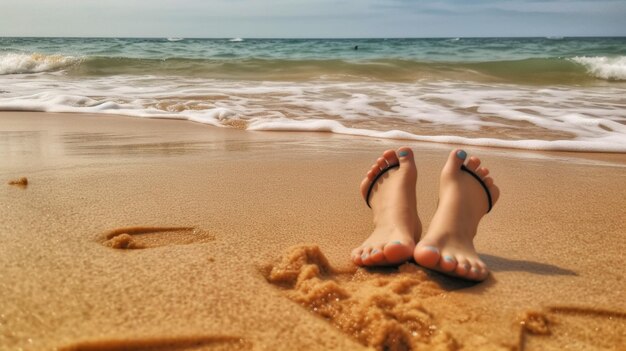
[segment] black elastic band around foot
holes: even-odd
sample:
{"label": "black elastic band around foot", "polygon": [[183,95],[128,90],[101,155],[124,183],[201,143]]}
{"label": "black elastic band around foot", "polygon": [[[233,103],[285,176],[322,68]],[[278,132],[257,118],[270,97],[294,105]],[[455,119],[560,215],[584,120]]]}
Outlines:
{"label": "black elastic band around foot", "polygon": [[487,213],[489,213],[492,208],[492,198],[487,186],[481,178],[476,174],[472,171],[468,169],[465,165],[461,165],[461,170],[462,170],[468,173],[478,181],[485,191],[487,196],[488,202],[488,209]]}
{"label": "black elastic band around foot", "polygon": [[383,176],[385,173],[394,168],[398,168],[400,164],[392,164],[394,165],[390,165],[381,171],[372,181],[368,189],[366,196],[366,203],[369,208],[371,208],[369,201],[370,196],[373,189],[375,185],[379,178]]}

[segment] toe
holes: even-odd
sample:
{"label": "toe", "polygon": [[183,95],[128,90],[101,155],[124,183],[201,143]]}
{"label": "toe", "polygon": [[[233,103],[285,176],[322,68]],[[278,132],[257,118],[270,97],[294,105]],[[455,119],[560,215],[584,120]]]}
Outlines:
{"label": "toe", "polygon": [[486,168],[484,167],[480,167],[476,169],[476,173],[480,178],[484,178],[489,174],[489,170]]}
{"label": "toe", "polygon": [[443,169],[442,174],[455,175],[459,171],[467,156],[467,153],[463,150],[459,149],[455,149],[450,153],[447,161]]}
{"label": "toe", "polygon": [[395,151],[393,150],[386,150],[383,154],[383,159],[384,157],[388,165],[395,165],[399,163],[399,161]]}
{"label": "toe", "polygon": [[365,198],[367,194],[367,191],[371,182],[368,178],[364,178],[360,185],[360,189],[363,197]]}
{"label": "toe", "polygon": [[380,172],[381,169],[378,163],[378,161],[380,158],[380,157],[374,162],[376,163],[372,164],[371,169],[372,170],[376,173]]}
{"label": "toe", "polygon": [[402,147],[397,150],[397,156],[399,160],[400,166],[405,167],[403,165],[409,166],[414,165],[414,156],[412,150],[408,147]]}
{"label": "toe", "polygon": [[361,261],[362,250],[364,250],[360,247],[353,250],[351,256],[352,260],[355,265],[362,266],[363,264],[362,259]]}
{"label": "toe", "polygon": [[472,263],[471,266],[470,270],[467,276],[469,279],[476,280],[481,280],[479,279],[482,275],[482,272],[480,268],[476,263]]}
{"label": "toe", "polygon": [[417,167],[415,163],[415,160],[413,152],[409,147],[402,147],[397,150],[397,155],[400,166],[400,171],[404,173],[408,176],[406,180],[410,182],[414,182],[417,175]]}
{"label": "toe", "polygon": [[483,179],[483,181],[488,190],[491,195],[492,200],[493,204],[495,204],[499,198],[500,194],[500,190],[494,183],[494,179],[488,176]]}
{"label": "toe", "polygon": [[385,259],[385,257],[383,251],[383,246],[384,245],[380,244],[374,246],[371,251],[370,254],[371,261],[375,264],[377,264],[382,263]]}
{"label": "toe", "polygon": [[487,186],[491,195],[493,204],[494,204],[498,201],[500,194],[500,189],[492,182],[492,184]]}
{"label": "toe", "polygon": [[361,259],[364,265],[368,266],[369,265],[373,264],[372,257],[371,259],[371,254],[372,248],[371,247],[368,247],[364,248],[362,253],[361,255]]}
{"label": "toe", "polygon": [[457,265],[457,260],[455,256],[449,253],[444,253],[440,262],[439,263],[440,268],[445,272],[451,272],[455,270]]}
{"label": "toe", "polygon": [[370,182],[373,181],[376,176],[380,171],[377,167],[376,170],[372,169],[370,169],[367,173],[367,178]]}
{"label": "toe", "polygon": [[456,268],[454,272],[459,276],[462,277],[467,277],[470,271],[471,267],[469,261],[466,259],[457,257],[458,263]]}
{"label": "toe", "polygon": [[480,165],[480,159],[474,156],[471,156],[468,161],[466,165],[467,168],[472,171],[475,172]]}
{"label": "toe", "polygon": [[494,181],[493,178],[487,176],[487,177],[484,178],[483,181],[488,188],[494,185]]}
{"label": "toe", "polygon": [[434,246],[422,245],[416,247],[414,254],[414,258],[416,262],[422,266],[429,268],[435,268],[435,267],[439,261],[440,257],[440,250]]}
{"label": "toe", "polygon": [[388,243],[384,247],[384,251],[385,260],[389,263],[395,264],[404,262],[410,259],[412,255],[414,248],[414,243],[407,243],[399,241],[393,241]]}
{"label": "toe", "polygon": [[380,170],[383,170],[387,168],[388,166],[386,159],[382,157],[379,157],[376,163]]}
{"label": "toe", "polygon": [[479,280],[483,280],[486,279],[489,274],[489,271],[486,265],[482,261],[478,261],[477,264],[477,265],[479,268],[481,273],[480,274],[478,278]]}

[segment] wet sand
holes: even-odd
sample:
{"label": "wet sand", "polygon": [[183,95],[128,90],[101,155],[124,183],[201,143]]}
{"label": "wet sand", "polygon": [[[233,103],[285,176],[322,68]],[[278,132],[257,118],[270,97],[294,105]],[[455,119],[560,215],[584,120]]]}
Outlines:
{"label": "wet sand", "polygon": [[[412,263],[389,269],[356,269],[349,261],[349,252],[371,232],[370,213],[359,194],[358,184],[375,158],[385,149],[408,145],[414,149],[418,166],[418,208],[426,228],[436,206],[438,172],[452,146],[315,133],[255,132],[217,128],[173,120],[147,120],[117,116],[7,112],[0,113],[0,268],[0,350],[363,350],[367,349],[500,350],[620,350],[626,342],[626,281],[624,273],[626,242],[626,154],[546,153],[467,147],[467,152],[481,157],[503,192],[494,210],[483,220],[475,244],[493,274],[481,284],[467,283],[421,269]],[[26,176],[24,185],[7,184]]]}

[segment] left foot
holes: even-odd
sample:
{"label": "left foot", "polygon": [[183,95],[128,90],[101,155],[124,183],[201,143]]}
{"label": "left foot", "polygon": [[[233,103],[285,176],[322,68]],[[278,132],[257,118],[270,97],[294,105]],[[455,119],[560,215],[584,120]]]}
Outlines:
{"label": "left foot", "polygon": [[[399,264],[407,261],[411,258],[416,239],[421,236],[421,223],[417,214],[416,195],[416,187],[417,171],[412,150],[406,147],[401,147],[397,153],[393,150],[386,150],[372,167],[363,181],[360,187],[363,197],[371,205],[375,229],[362,245],[352,251],[352,259],[355,264],[361,266],[378,266]],[[391,165],[399,165],[399,167],[390,169],[378,179],[375,178]],[[368,200],[368,191],[373,181],[375,182]]]}

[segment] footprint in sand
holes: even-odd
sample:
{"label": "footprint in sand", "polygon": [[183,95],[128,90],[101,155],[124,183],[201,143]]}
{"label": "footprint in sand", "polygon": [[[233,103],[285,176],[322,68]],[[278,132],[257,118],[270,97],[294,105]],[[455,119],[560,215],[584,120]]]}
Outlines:
{"label": "footprint in sand", "polygon": [[25,177],[21,177],[21,178],[8,181],[7,184],[10,185],[22,188],[26,188],[28,185],[28,179]]}
{"label": "footprint in sand", "polygon": [[230,336],[206,336],[204,337],[170,338],[142,339],[130,340],[109,340],[87,341],[73,344],[58,348],[59,351],[162,351],[209,351],[252,350],[252,344],[242,338]]}
{"label": "footprint in sand", "polygon": [[544,350],[562,350],[566,349],[587,350],[624,350],[626,339],[626,312],[571,306],[553,306],[546,308],[542,311],[526,312],[520,322],[520,332],[517,350],[521,351]]}
{"label": "footprint in sand", "polygon": [[142,249],[173,245],[184,245],[196,243],[205,243],[215,240],[215,236],[207,231],[198,228],[190,227],[145,227],[139,226],[133,227],[119,228],[100,234],[97,239],[102,245],[116,249]]}

